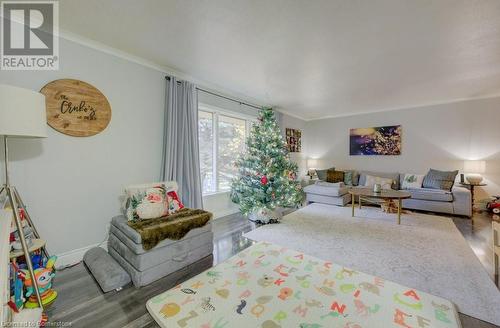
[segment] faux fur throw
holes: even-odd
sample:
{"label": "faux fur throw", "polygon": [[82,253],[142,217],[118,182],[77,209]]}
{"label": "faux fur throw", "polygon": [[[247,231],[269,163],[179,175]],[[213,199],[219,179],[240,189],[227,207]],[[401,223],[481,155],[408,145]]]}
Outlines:
{"label": "faux fur throw", "polygon": [[168,216],[153,219],[133,221],[129,221],[128,225],[135,230],[141,235],[143,250],[149,250],[155,247],[160,242],[165,239],[170,239],[177,240],[181,239],[192,229],[204,226],[208,221],[212,219],[212,213],[199,209],[192,209],[184,208]]}

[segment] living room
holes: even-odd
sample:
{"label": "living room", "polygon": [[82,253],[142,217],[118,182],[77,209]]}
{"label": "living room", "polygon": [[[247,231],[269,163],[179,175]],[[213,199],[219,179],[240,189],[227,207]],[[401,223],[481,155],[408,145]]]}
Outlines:
{"label": "living room", "polygon": [[1,273],[2,324],[54,324],[79,327],[243,327],[491,327],[500,326],[498,276],[498,236],[500,181],[500,2],[494,0],[421,2],[416,0],[336,1],[169,1],[67,0],[63,1],[2,1],[2,46],[0,74],[0,163],[1,253],[4,257]]}

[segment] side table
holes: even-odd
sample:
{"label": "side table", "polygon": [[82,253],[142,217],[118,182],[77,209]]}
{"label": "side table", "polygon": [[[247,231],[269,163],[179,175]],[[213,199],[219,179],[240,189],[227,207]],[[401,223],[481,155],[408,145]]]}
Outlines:
{"label": "side table", "polygon": [[468,188],[471,192],[471,205],[472,211],[471,224],[474,225],[474,213],[475,207],[474,209],[475,204],[474,195],[474,191],[475,187],[482,187],[487,185],[486,183],[472,184],[465,182],[461,182],[460,185]]}

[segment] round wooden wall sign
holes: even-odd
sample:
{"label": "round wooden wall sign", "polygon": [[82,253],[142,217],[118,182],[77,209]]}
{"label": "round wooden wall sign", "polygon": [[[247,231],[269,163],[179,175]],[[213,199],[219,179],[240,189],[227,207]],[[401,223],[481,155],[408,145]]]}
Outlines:
{"label": "round wooden wall sign", "polygon": [[105,129],[111,120],[111,108],[109,103],[105,96],[95,87],[83,81],[71,79],[61,79],[50,82],[42,88],[40,92],[46,96],[46,105],[47,121],[50,126],[56,130],[67,135],[82,137],[91,136],[99,133]]}

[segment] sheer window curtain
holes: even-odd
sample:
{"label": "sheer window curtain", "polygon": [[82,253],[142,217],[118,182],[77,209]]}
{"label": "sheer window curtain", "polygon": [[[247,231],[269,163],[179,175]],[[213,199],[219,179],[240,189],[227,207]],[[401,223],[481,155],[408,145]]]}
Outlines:
{"label": "sheer window curtain", "polygon": [[164,130],[161,172],[161,181],[177,181],[179,188],[179,194],[186,207],[193,208],[203,208],[199,153],[198,126],[198,103],[196,86],[191,83],[184,81],[178,82],[175,77],[170,77],[170,80],[166,79],[165,111],[164,122]]}

